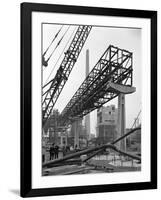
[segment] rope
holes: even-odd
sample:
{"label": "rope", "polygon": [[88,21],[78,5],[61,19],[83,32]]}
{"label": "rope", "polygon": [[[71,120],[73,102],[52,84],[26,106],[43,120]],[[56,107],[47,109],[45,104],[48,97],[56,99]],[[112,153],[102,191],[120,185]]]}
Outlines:
{"label": "rope", "polygon": [[58,47],[65,36],[70,27],[71,26],[69,26],[61,38],[58,42],[56,46],[50,55],[47,60],[47,63],[49,61],[51,57],[54,53],[57,48]]}
{"label": "rope", "polygon": [[141,111],[142,110],[140,110],[131,128],[132,129],[133,128],[136,122],[140,115]]}
{"label": "rope", "polygon": [[53,39],[49,45],[46,50],[43,54],[43,56],[45,56],[50,47],[53,43],[59,34],[63,27],[63,24],[61,27],[55,35]]}
{"label": "rope", "polygon": [[[77,26],[73,31],[68,40],[64,48],[61,53],[54,66],[51,72],[45,82],[45,86],[44,84],[43,88],[47,86],[51,81],[48,83],[47,83],[56,66],[60,59],[68,44],[72,37],[74,33],[77,28]],[[52,80],[53,80],[53,79],[52,78]]]}

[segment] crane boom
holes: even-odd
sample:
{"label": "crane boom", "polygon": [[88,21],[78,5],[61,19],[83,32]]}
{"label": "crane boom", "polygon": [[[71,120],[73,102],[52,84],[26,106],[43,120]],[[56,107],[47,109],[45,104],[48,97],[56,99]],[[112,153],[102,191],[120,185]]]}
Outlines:
{"label": "crane boom", "polygon": [[49,118],[55,104],[72,70],[74,65],[76,62],[80,53],[87,38],[91,30],[92,26],[86,26],[80,25],[82,26],[79,26],[69,47],[67,51],[64,53],[64,57],[56,74],[54,78],[52,81],[48,81],[50,82],[44,86],[47,86],[48,84],[48,88],[46,92],[44,92],[43,96],[44,96],[42,105],[43,111],[42,115],[43,119],[43,126],[48,118]]}

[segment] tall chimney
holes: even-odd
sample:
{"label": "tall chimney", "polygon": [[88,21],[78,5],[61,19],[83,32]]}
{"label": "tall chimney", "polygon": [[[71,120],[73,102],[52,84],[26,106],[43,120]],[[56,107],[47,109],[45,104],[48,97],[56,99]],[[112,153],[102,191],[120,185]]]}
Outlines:
{"label": "tall chimney", "polygon": [[[85,127],[87,136],[87,140],[91,139],[90,138],[90,114],[89,114],[85,116]],[[89,72],[89,49],[87,49],[86,52],[86,78],[88,76]]]}

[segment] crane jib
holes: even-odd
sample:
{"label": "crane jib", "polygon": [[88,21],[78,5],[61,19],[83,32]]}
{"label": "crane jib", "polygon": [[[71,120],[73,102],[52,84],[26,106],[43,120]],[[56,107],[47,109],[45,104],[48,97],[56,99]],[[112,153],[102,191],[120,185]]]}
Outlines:
{"label": "crane jib", "polygon": [[85,42],[91,30],[92,26],[79,26],[68,49],[64,54],[64,57],[56,74],[53,80],[49,85],[49,88],[44,98],[42,106],[43,110],[43,126],[46,122],[46,121],[49,117],[60,94],[74,66],[77,60]]}

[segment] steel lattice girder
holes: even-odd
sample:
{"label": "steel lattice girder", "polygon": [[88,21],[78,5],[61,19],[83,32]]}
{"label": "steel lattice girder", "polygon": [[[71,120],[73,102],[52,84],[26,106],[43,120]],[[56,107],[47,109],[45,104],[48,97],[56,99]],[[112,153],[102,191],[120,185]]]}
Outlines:
{"label": "steel lattice girder", "polygon": [[43,96],[45,96],[43,100],[43,106],[42,104],[43,110],[43,125],[45,122],[49,117],[60,94],[72,70],[74,65],[76,62],[80,53],[87,38],[91,30],[92,26],[79,26],[71,43],[68,49],[65,53],[64,58],[56,75],[54,79],[53,79],[43,87],[48,88],[46,92],[44,92]]}
{"label": "steel lattice girder", "polygon": [[116,97],[119,93],[107,87],[108,83],[111,82],[118,84],[132,86],[132,81],[133,77],[132,75],[133,71],[132,66],[132,53],[126,50],[110,45],[99,60],[77,91],[67,105],[61,114],[62,123],[68,123],[76,118],[82,117],[97,108],[101,107],[105,103]]}

